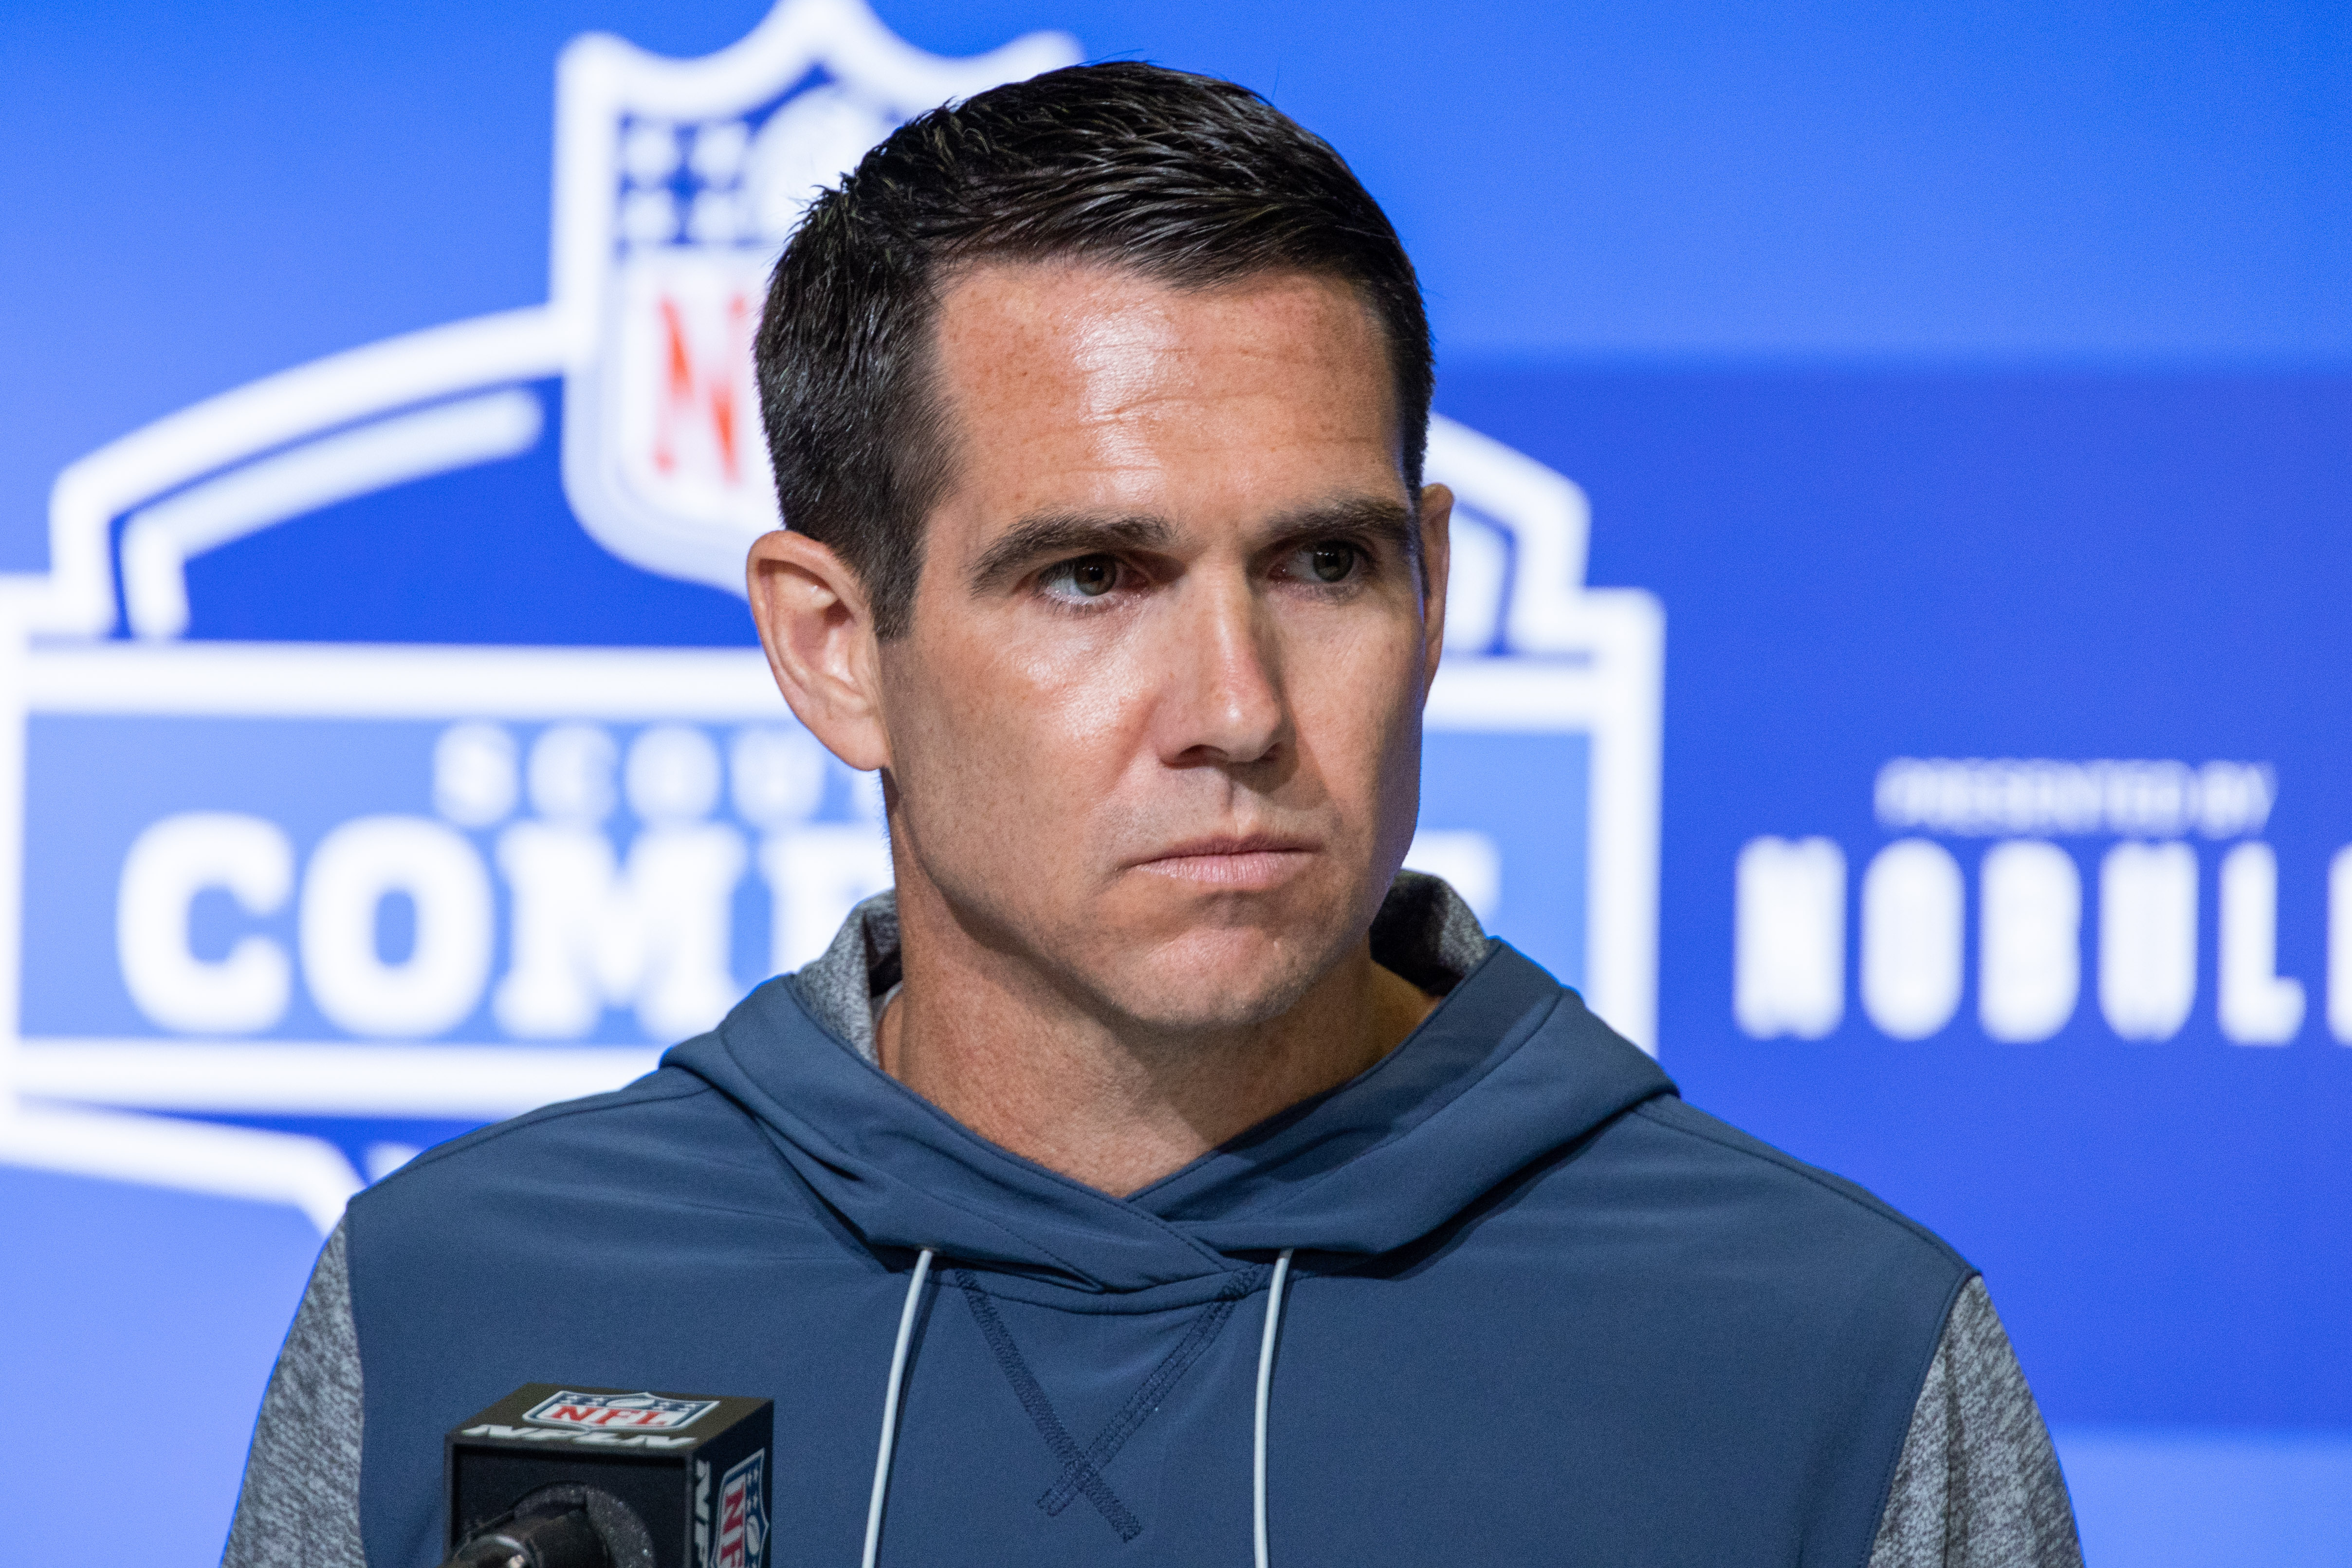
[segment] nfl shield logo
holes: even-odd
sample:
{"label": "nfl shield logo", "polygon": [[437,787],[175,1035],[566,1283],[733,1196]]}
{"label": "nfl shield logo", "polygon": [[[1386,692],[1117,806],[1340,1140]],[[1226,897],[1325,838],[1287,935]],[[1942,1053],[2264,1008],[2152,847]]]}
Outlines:
{"label": "nfl shield logo", "polygon": [[630,1394],[584,1394],[563,1391],[530,1410],[523,1418],[532,1424],[586,1431],[659,1432],[681,1429],[719,1407],[717,1401],[672,1398],[644,1392]]}
{"label": "nfl shield logo", "polygon": [[612,36],[584,37],[567,48],[560,68],[555,296],[575,347],[564,390],[563,468],[567,494],[583,524],[614,554],[652,571],[741,592],[746,545],[778,521],[760,421],[751,349],[773,259],[811,199],[903,121],[942,102],[1076,61],[1078,45],[1064,34],[1034,34],[982,56],[952,60],[929,55],[891,36],[857,0],[789,0],[734,47],[688,62],[654,56]]}
{"label": "nfl shield logo", "polygon": [[767,1450],[761,1449],[728,1469],[722,1480],[715,1562],[718,1568],[763,1568],[770,1526],[764,1500],[764,1467]]}

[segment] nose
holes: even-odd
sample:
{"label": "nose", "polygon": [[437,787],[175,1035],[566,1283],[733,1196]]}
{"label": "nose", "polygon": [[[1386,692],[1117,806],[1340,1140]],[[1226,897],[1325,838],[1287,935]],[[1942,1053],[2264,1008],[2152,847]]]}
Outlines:
{"label": "nose", "polygon": [[1182,595],[1168,626],[1168,646],[1160,651],[1165,674],[1155,712],[1157,748],[1163,764],[1242,766],[1272,761],[1283,751],[1291,729],[1274,626],[1246,582],[1192,581]]}

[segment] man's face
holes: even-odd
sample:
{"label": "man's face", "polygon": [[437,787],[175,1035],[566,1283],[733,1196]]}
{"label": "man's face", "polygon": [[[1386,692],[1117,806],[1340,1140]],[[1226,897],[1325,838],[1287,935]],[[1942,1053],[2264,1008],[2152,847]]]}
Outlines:
{"label": "man's face", "polygon": [[1054,264],[979,267],[951,285],[940,308],[936,372],[952,431],[952,480],[927,522],[924,563],[908,632],[880,647],[881,692],[901,877],[925,877],[979,942],[1038,965],[1062,988],[1147,1027],[1181,1031],[1261,1023],[1284,1012],[1360,938],[1409,846],[1417,816],[1422,704],[1437,659],[1449,497],[1433,488],[1417,516],[1401,479],[1391,369],[1373,315],[1344,283],[1281,273],[1213,290],[1180,290],[1115,269]]}

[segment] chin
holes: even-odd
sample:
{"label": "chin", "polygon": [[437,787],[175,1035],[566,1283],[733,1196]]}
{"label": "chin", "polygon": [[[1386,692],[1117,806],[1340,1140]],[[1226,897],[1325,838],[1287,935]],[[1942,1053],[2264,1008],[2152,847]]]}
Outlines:
{"label": "chin", "polygon": [[1247,1028],[1271,1021],[1287,1012],[1328,969],[1345,946],[1337,933],[1294,927],[1281,931],[1219,925],[1129,946],[1108,955],[1107,972],[1097,976],[1097,989],[1111,1005],[1148,1028],[1173,1033],[1193,1033]]}

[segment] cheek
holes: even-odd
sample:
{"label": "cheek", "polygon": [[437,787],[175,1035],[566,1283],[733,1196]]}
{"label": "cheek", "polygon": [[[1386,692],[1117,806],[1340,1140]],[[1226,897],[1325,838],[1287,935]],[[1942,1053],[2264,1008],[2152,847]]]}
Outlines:
{"label": "cheek", "polygon": [[973,722],[990,727],[990,750],[1011,754],[1012,766],[1037,775],[1049,792],[1075,794],[1083,786],[1100,787],[1128,765],[1149,698],[1137,647],[1114,637],[1056,638],[1042,647],[1010,647],[992,651],[984,704],[976,706]]}
{"label": "cheek", "polygon": [[1131,663],[1116,647],[1086,647],[1083,639],[1046,648],[1013,647],[982,635],[925,650],[924,664],[941,675],[921,682],[902,754],[916,783],[910,805],[933,837],[951,826],[932,815],[943,808],[953,815],[957,837],[975,838],[977,854],[1021,846],[1031,828],[1078,824],[1104,802],[1132,757],[1139,699]]}
{"label": "cheek", "polygon": [[1399,812],[1409,817],[1417,799],[1421,746],[1420,646],[1414,629],[1399,626],[1331,641],[1293,655],[1292,700],[1302,749],[1325,786],[1370,834],[1386,834]]}

